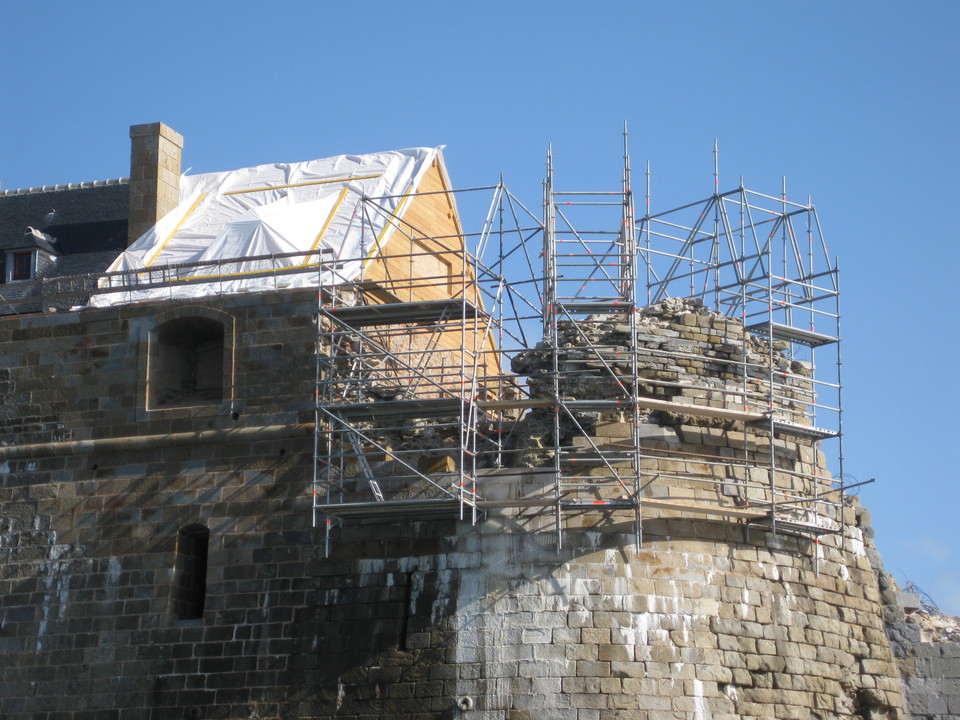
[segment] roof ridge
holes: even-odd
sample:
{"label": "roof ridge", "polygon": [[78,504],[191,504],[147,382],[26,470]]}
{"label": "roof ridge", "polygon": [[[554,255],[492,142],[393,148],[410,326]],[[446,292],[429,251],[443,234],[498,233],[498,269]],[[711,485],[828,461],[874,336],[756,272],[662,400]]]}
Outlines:
{"label": "roof ridge", "polygon": [[123,177],[112,179],[53,185],[19,189],[4,190],[0,190],[0,197],[35,194],[100,187],[129,184],[129,178]]}

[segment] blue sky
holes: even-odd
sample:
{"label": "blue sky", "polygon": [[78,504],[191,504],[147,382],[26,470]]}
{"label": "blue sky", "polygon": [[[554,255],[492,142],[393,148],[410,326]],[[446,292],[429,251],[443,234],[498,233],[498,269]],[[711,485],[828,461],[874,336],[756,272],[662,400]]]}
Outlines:
{"label": "blue sky", "polygon": [[954,276],[960,259],[950,216],[958,170],[960,2],[613,2],[592,4],[568,2],[398,3],[109,2],[57,3],[38,1],[5,5],[0,33],[0,61],[5,70],[0,101],[0,188],[13,188],[126,176],[129,162],[128,125],[162,120],[186,136],[184,166],[200,172],[402,147],[445,144],[451,178],[461,187],[495,182],[501,172],[513,192],[537,208],[546,146],[552,142],[561,185],[613,190],[619,181],[622,124],[630,123],[633,167],[652,162],[654,207],[670,207],[712,192],[713,138],[719,138],[721,188],[733,188],[742,174],[750,188],[776,194],[784,175],[792,199],[814,198],[830,249],[842,266],[845,470],[856,479],[878,478],[862,490],[888,570],[926,590],[945,611],[960,615],[960,490],[952,457],[958,390],[954,361],[958,348]]}

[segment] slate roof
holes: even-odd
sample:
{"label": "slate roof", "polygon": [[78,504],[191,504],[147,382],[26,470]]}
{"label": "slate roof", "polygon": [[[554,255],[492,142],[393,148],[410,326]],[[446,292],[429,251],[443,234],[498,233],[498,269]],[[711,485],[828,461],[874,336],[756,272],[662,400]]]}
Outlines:
{"label": "slate roof", "polygon": [[49,235],[30,226],[23,235],[19,248],[38,248],[52,255],[57,255],[59,252],[56,239]]}
{"label": "slate roof", "polygon": [[[112,251],[114,256],[126,246],[129,187],[125,179],[15,191],[0,192],[0,250],[28,247],[33,244],[24,234],[27,227],[33,227],[56,239],[56,248],[61,256]],[[45,218],[53,210],[57,211],[51,224],[44,226]]]}
{"label": "slate roof", "polygon": [[20,190],[0,191],[0,316],[43,311],[48,303],[44,300],[40,281],[3,283],[3,258],[7,251],[28,248],[40,248],[56,258],[45,265],[42,272],[38,269],[38,278],[102,273],[127,246],[129,187],[127,179],[112,180]]}

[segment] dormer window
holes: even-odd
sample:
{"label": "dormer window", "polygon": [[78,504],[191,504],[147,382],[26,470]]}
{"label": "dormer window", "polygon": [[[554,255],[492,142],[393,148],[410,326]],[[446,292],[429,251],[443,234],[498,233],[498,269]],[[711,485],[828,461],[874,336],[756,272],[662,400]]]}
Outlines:
{"label": "dormer window", "polygon": [[33,252],[20,252],[12,253],[9,257],[10,266],[8,271],[10,281],[31,280],[33,273]]}
{"label": "dormer window", "polygon": [[59,251],[56,238],[29,226],[24,233],[24,241],[22,245],[6,248],[6,266],[4,270],[4,277],[7,282],[30,281],[40,279],[50,274],[51,270],[55,268]]}

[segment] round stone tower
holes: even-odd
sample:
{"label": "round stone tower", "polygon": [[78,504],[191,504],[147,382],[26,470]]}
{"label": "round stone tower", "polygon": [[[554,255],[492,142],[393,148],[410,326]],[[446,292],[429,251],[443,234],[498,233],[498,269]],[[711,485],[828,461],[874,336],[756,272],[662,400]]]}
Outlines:
{"label": "round stone tower", "polygon": [[[323,646],[334,648],[319,668],[329,695],[317,714],[324,717],[605,718],[728,720],[735,718],[902,718],[900,683],[885,633],[877,579],[866,552],[858,504],[831,492],[831,480],[813,432],[789,431],[743,413],[743,387],[749,395],[775,375],[779,400],[772,417],[796,422],[807,413],[811,390],[806,366],[788,359],[782,342],[757,339],[737,321],[704,309],[697,301],[669,300],[641,311],[636,354],[648,406],[635,429],[628,412],[590,404],[561,424],[561,464],[588,467],[569,477],[600,478],[589,488],[594,498],[551,512],[555,480],[550,407],[533,410],[520,423],[515,467],[484,471],[478,481],[485,511],[474,527],[444,521],[346,526],[337,533],[333,558],[318,562],[324,605],[310,616]],[[622,348],[624,327],[616,317],[598,317],[563,336],[560,362],[581,368],[560,390],[574,408],[577,397],[615,396],[616,369],[633,363],[628,353],[612,354],[592,372],[583,372],[584,348]],[[643,476],[657,479],[641,489],[639,517],[624,502],[631,489],[603,481],[609,466],[629,466],[635,459],[609,452],[638,435]],[[514,364],[536,383],[550,376],[550,349],[542,345]],[[372,598],[393,598],[393,611],[384,611]],[[752,368],[746,380],[737,368]],[[370,617],[373,606],[386,615]]]}

